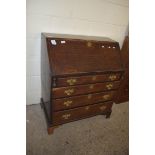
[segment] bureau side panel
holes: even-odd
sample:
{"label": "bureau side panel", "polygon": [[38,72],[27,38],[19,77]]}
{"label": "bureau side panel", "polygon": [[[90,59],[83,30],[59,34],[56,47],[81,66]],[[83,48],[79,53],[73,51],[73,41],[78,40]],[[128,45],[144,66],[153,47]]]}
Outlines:
{"label": "bureau side panel", "polygon": [[116,103],[120,103],[129,101],[129,37],[127,36],[124,41],[123,46],[121,52],[121,56],[124,68],[124,71],[123,78],[122,78],[120,87],[116,96],[116,100],[115,101]]}
{"label": "bureau side panel", "polygon": [[42,35],[41,40],[41,93],[44,105],[44,109],[45,111],[49,122],[51,122],[51,73],[49,61],[48,52],[46,41],[46,39],[44,35]]}

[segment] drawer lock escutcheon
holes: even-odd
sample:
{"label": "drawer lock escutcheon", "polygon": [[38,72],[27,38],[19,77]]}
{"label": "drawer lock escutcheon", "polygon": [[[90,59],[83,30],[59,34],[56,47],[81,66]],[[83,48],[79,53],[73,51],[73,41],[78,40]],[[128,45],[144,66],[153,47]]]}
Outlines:
{"label": "drawer lock escutcheon", "polygon": [[68,79],[67,82],[69,85],[73,85],[78,81],[75,79]]}
{"label": "drawer lock escutcheon", "polygon": [[106,108],[106,106],[104,105],[100,107],[100,110],[105,110]]}
{"label": "drawer lock escutcheon", "polygon": [[94,85],[90,85],[89,88],[92,89],[94,88]]}
{"label": "drawer lock escutcheon", "polygon": [[110,98],[110,96],[111,95],[107,94],[103,96],[102,95],[103,99],[105,99],[106,100]]}
{"label": "drawer lock escutcheon", "polygon": [[88,99],[91,99],[92,98],[92,94],[89,94],[88,97]]}
{"label": "drawer lock escutcheon", "polygon": [[66,107],[70,106],[72,103],[72,101],[65,101],[64,104]]}
{"label": "drawer lock escutcheon", "polygon": [[94,82],[96,80],[96,76],[93,76],[92,79]]}
{"label": "drawer lock escutcheon", "polygon": [[62,115],[62,118],[65,119],[70,119],[68,118],[72,115],[70,114],[66,114]]}
{"label": "drawer lock escutcheon", "polygon": [[85,109],[88,110],[91,108],[88,106],[86,106]]}
{"label": "drawer lock escutcheon", "polygon": [[112,82],[114,80],[118,77],[115,75],[110,75],[109,78]]}
{"label": "drawer lock escutcheon", "polygon": [[113,85],[114,84],[107,84],[106,87],[108,90],[112,89]]}
{"label": "drawer lock escutcheon", "polygon": [[74,93],[74,89],[67,89],[69,90],[65,90],[64,93],[69,96],[73,93]]}
{"label": "drawer lock escutcheon", "polygon": [[92,47],[92,43],[91,42],[87,42],[87,46],[90,47]]}

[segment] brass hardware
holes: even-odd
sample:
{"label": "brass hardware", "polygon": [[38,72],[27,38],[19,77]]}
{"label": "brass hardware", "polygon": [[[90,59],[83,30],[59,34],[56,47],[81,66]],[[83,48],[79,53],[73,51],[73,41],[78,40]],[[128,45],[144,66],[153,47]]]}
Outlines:
{"label": "brass hardware", "polygon": [[63,119],[67,119],[72,115],[70,114],[65,114],[63,115],[62,116]]}
{"label": "brass hardware", "polygon": [[113,86],[113,84],[107,84],[106,86],[108,90],[112,88]]}
{"label": "brass hardware", "polygon": [[69,106],[72,104],[72,101],[66,101],[65,100],[64,105],[68,107]]}
{"label": "brass hardware", "polygon": [[104,105],[100,107],[100,110],[105,110],[106,108],[106,106]]}
{"label": "brass hardware", "polygon": [[109,100],[110,95],[108,94],[107,94],[103,96],[102,95],[103,99],[107,100],[108,98]]}
{"label": "brass hardware", "polygon": [[89,94],[88,97],[88,99],[91,99],[92,98],[92,94]]}
{"label": "brass hardware", "polygon": [[86,106],[85,109],[88,110],[91,108],[88,106]]}
{"label": "brass hardware", "polygon": [[87,42],[87,46],[90,47],[92,46],[92,43],[91,42]]}
{"label": "brass hardware", "polygon": [[69,90],[65,90],[64,93],[68,95],[68,96],[72,94],[73,92],[74,94],[74,89],[67,89]]}
{"label": "brass hardware", "polygon": [[67,82],[69,85],[73,85],[78,81],[75,79],[68,79]]}
{"label": "brass hardware", "polygon": [[93,81],[96,80],[96,76],[93,76],[92,79]]}
{"label": "brass hardware", "polygon": [[94,88],[94,85],[90,85],[89,88],[92,89]]}
{"label": "brass hardware", "polygon": [[114,80],[118,77],[115,75],[110,75],[109,78],[112,82]]}

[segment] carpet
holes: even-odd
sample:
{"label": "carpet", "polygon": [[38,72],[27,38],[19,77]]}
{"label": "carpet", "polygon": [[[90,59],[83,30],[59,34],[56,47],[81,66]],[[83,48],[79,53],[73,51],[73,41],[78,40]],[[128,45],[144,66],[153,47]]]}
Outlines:
{"label": "carpet", "polygon": [[112,111],[111,117],[107,120],[104,115],[101,115],[81,120],[65,124],[60,126],[54,130],[54,134],[50,135],[47,134],[47,129],[46,122],[43,109],[42,110],[39,104],[35,105],[28,105],[26,108],[27,112],[26,129],[26,139],[27,137],[26,147],[27,155],[129,155],[129,132],[128,127],[129,121],[128,117],[129,113],[129,102],[119,104],[114,104]]}

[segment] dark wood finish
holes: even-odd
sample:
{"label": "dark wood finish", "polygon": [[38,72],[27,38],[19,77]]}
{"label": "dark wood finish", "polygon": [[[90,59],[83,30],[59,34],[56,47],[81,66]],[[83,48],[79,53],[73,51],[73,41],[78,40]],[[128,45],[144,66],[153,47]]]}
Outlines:
{"label": "dark wood finish", "polygon": [[91,93],[96,92],[100,92],[108,90],[113,90],[118,88],[120,84],[120,82],[118,81],[114,81],[116,82],[110,82],[100,83],[85,85],[81,85],[77,86],[67,87],[53,88],[52,90],[53,98],[57,98],[66,97],[78,95]]}
{"label": "dark wood finish", "polygon": [[42,94],[42,106],[45,112],[45,115],[47,119],[48,131],[49,134],[52,133],[56,125],[62,124],[73,121],[93,116],[100,114],[106,115],[106,118],[109,118],[112,111],[112,106],[114,98],[119,87],[123,72],[123,68],[120,55],[120,50],[118,42],[112,40],[108,38],[100,37],[85,36],[71,35],[47,34],[42,34],[41,61],[41,72]]}
{"label": "dark wood finish", "polygon": [[90,83],[91,84],[100,82],[111,81],[115,81],[120,80],[121,74],[119,73],[115,73],[111,74],[107,74],[97,75],[81,76],[61,78],[57,78],[56,82],[56,86],[59,87],[71,86],[76,85],[86,84]]}
{"label": "dark wood finish", "polygon": [[60,126],[51,126],[53,127],[49,127],[47,128],[48,134],[53,134],[54,130]]}
{"label": "dark wood finish", "polygon": [[107,119],[110,118],[112,111],[111,110],[107,112],[106,113],[106,117]]}
{"label": "dark wood finish", "polygon": [[[49,50],[50,62],[51,66],[53,70],[53,74],[56,75],[76,74],[79,73],[87,73],[96,71],[98,72],[102,72],[106,70],[119,71],[119,69],[121,69],[120,55],[118,54],[119,50],[119,46],[117,42],[103,42],[89,41],[81,40],[67,39],[47,38],[47,42]],[[51,43],[51,39],[56,41],[57,45],[53,45],[53,47]],[[66,43],[61,45],[60,41],[66,41]],[[91,46],[89,48],[88,44],[90,42]]]}
{"label": "dark wood finish", "polygon": [[100,103],[87,106],[84,106],[79,108],[75,108],[70,110],[66,110],[57,112],[54,112],[53,117],[53,123],[56,124],[61,124],[75,120],[77,120],[81,118],[85,118],[99,114],[101,114],[106,111],[110,111],[113,103],[110,101],[108,102]]}
{"label": "dark wood finish", "polygon": [[60,99],[58,99],[52,100],[53,106],[53,110],[56,111],[63,110],[71,108],[80,107],[78,106],[83,106],[96,103],[98,102],[102,102],[112,100],[115,93],[115,91],[110,91],[106,92],[96,93],[86,95],[82,95],[71,97]]}
{"label": "dark wood finish", "polygon": [[120,103],[124,102],[129,101],[129,38],[130,37],[126,36],[121,50],[121,54],[124,67],[125,71],[123,76],[122,79],[120,87],[118,93],[116,97],[116,103]]}
{"label": "dark wood finish", "polygon": [[43,103],[44,108],[46,111],[46,116],[49,122],[51,122],[51,103],[50,105],[51,99],[51,91],[50,93],[52,81],[51,78],[51,71],[50,67],[49,58],[47,50],[46,41],[45,39],[42,39],[41,46],[42,47],[41,54],[41,88],[42,86],[41,93],[42,96],[41,101],[42,105]]}

